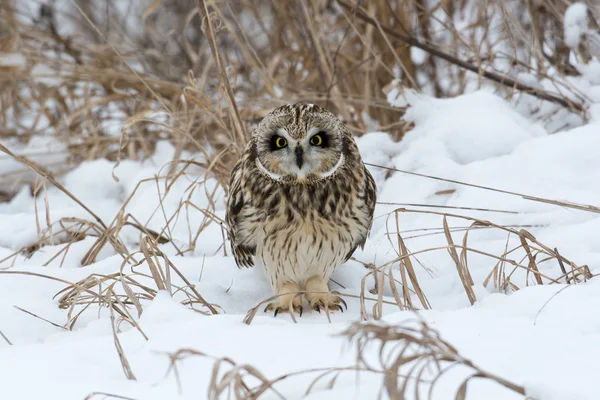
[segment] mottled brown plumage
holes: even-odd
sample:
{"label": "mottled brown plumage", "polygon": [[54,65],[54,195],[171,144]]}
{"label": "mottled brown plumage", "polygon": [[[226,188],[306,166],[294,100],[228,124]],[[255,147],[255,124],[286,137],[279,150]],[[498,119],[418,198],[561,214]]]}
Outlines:
{"label": "mottled brown plumage", "polygon": [[227,223],[234,256],[239,267],[252,267],[256,259],[262,264],[275,292],[281,296],[267,307],[275,312],[287,310],[291,307],[301,312],[302,297],[292,294],[300,290],[307,290],[306,297],[311,307],[318,310],[323,307],[341,309],[339,297],[329,293],[327,284],[334,270],[350,258],[356,249],[364,246],[372,221],[376,198],[376,188],[372,177],[363,163],[351,133],[333,114],[318,106],[305,104],[294,104],[278,108],[263,119],[253,134],[243,155],[232,170],[227,208]]}

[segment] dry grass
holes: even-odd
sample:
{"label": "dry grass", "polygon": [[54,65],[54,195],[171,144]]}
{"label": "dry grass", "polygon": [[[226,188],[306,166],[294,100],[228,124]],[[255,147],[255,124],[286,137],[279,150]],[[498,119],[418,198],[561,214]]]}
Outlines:
{"label": "dry grass", "polygon": [[86,396],[84,400],[99,400],[97,399],[105,400],[109,399],[124,400],[137,400],[130,397],[121,396],[119,395],[102,392],[93,392]]}
{"label": "dry grass", "polygon": [[[174,375],[182,390],[177,365],[192,356],[213,360],[212,371],[208,389],[207,398],[211,399],[230,398],[238,400],[257,399],[268,392],[280,399],[287,398],[274,387],[283,381],[289,381],[302,376],[307,376],[313,379],[306,385],[305,396],[318,389],[331,389],[335,387],[340,375],[350,372],[380,376],[382,380],[382,389],[388,398],[398,400],[409,398],[430,398],[436,387],[447,372],[461,365],[466,371],[464,380],[459,383],[457,390],[453,397],[457,400],[467,399],[468,387],[470,381],[476,378],[494,382],[517,394],[525,395],[525,388],[490,372],[483,370],[470,360],[462,356],[452,345],[441,338],[439,333],[422,321],[418,320],[392,326],[372,323],[355,323],[341,334],[350,342],[355,344],[357,357],[356,364],[351,366],[300,370],[269,378],[253,365],[245,364],[240,365],[230,358],[215,358],[197,350],[185,348],[168,355],[171,362],[169,369]],[[378,365],[373,365],[373,354],[378,354]]]}
{"label": "dry grass", "polygon": [[409,393],[416,399],[427,397],[422,395],[422,391],[426,390],[430,399],[436,385],[449,370],[459,365],[466,367],[470,370],[470,374],[460,385],[454,397],[457,400],[466,398],[468,383],[474,378],[480,378],[493,381],[518,394],[525,395],[525,388],[481,369],[468,359],[462,356],[452,345],[441,338],[438,332],[430,328],[426,323],[420,321],[413,324],[409,323],[391,326],[371,323],[354,323],[344,334],[349,340],[355,342],[357,349],[357,367],[371,368],[371,360],[368,354],[373,354],[372,345],[378,347],[379,361],[383,376],[383,386],[390,399],[405,399]]}
{"label": "dry grass", "polygon": [[[384,263],[380,266],[370,266],[370,271],[363,277],[361,285],[361,318],[366,321],[372,317],[377,320],[382,317],[384,289],[389,288],[399,310],[427,309],[432,308],[418,281],[414,265],[418,264],[424,266],[418,257],[429,253],[446,252],[450,260],[455,266],[466,296],[472,305],[478,300],[474,290],[474,283],[468,263],[469,255],[479,257],[478,264],[482,263],[481,257],[489,260],[490,271],[483,283],[487,288],[491,284],[496,292],[509,293],[521,289],[515,281],[524,281],[526,285],[563,284],[577,284],[591,279],[592,275],[587,265],[578,265],[562,256],[556,248],[552,248],[540,242],[528,230],[499,225],[489,221],[461,215],[433,211],[413,210],[401,208],[392,212],[395,231],[388,231],[388,237],[391,242],[395,237],[397,257]],[[446,245],[426,248],[411,252],[407,247],[400,228],[401,215],[422,214],[439,216],[441,228],[432,234],[444,234]],[[506,245],[503,251],[492,253],[487,250],[473,247],[469,244],[469,232],[482,229],[501,231],[506,235]],[[370,277],[375,279],[378,297],[369,314],[367,306],[367,283]],[[467,228],[453,229],[449,227],[448,218],[468,222]],[[455,243],[452,232],[464,232],[460,243]],[[393,274],[399,269],[399,279]],[[414,304],[419,301],[419,307]]]}
{"label": "dry grass", "polygon": [[[163,252],[159,249],[156,241],[149,236],[145,236],[140,245],[141,250],[132,254],[122,263],[121,270],[117,273],[106,275],[94,274],[61,290],[57,295],[61,295],[59,299],[59,308],[68,309],[68,317],[67,328],[72,329],[80,315],[93,304],[100,306],[107,306],[133,325],[138,327],[129,310],[132,306],[136,310],[139,318],[143,311],[141,301],[152,300],[160,290],[167,291],[170,296],[183,294],[184,298],[181,303],[196,311],[206,315],[217,314],[215,306],[206,301],[196,289]],[[140,259],[132,265],[127,264],[128,259],[135,260],[137,255],[141,255]],[[182,286],[174,283],[173,275],[183,282]],[[122,290],[122,294],[117,294],[116,289],[118,285]]]}
{"label": "dry grass", "polygon": [[[58,326],[72,330],[81,315],[100,308],[109,310],[117,350],[127,379],[136,379],[118,338],[119,327],[124,321],[146,336],[137,322],[145,303],[164,290],[195,311],[211,316],[222,310],[196,290],[159,245],[172,246],[178,256],[194,252],[200,235],[210,224],[224,225],[215,212],[217,190],[205,193],[210,205],[202,208],[193,203],[192,194],[212,178],[226,191],[231,164],[237,159],[253,126],[275,106],[301,101],[321,104],[340,116],[356,135],[378,128],[399,140],[411,126],[400,119],[405,110],[389,106],[385,96],[392,86],[415,89],[439,97],[452,97],[488,83],[507,99],[537,99],[530,116],[555,131],[565,126],[551,126],[550,116],[560,113],[586,119],[588,100],[567,79],[579,74],[571,59],[586,63],[599,52],[593,37],[584,37],[578,49],[569,49],[563,41],[562,17],[571,0],[528,1],[494,0],[482,2],[454,0],[433,4],[420,0],[392,1],[307,0],[299,2],[210,1],[146,1],[124,13],[111,1],[81,0],[62,11],[45,8],[35,21],[22,14],[15,0],[0,4],[0,136],[5,144],[0,151],[24,167],[0,173],[1,200],[9,200],[21,184],[30,184],[34,196],[46,200],[37,217],[38,238],[0,261],[0,275],[21,274],[59,281],[66,286],[58,294],[59,306],[67,311],[67,322]],[[362,320],[382,317],[384,303],[405,311],[432,308],[419,281],[419,254],[444,251],[456,268],[470,304],[477,300],[468,255],[478,254],[491,262],[484,284],[504,293],[520,289],[514,276],[523,270],[526,284],[576,284],[590,278],[590,270],[563,257],[556,248],[541,243],[527,231],[457,214],[398,209],[390,216],[396,231],[388,235],[398,255],[380,266],[369,265],[359,294]],[[345,333],[357,343],[360,356],[369,342],[400,346],[391,364],[383,359],[379,370],[366,366],[362,357],[353,368],[304,371],[269,380],[253,367],[217,358],[208,396],[215,399],[230,390],[234,399],[258,398],[280,381],[306,372],[329,378],[333,387],[338,374],[351,369],[382,374],[388,396],[401,399],[410,383],[436,384],[420,379],[424,370],[434,365],[443,375],[442,363],[460,364],[474,370],[474,377],[489,378],[521,394],[523,389],[477,368],[425,325],[389,327],[357,323]],[[111,221],[104,221],[62,184],[59,177],[84,161],[102,158],[118,162],[148,158],[163,139],[173,143],[176,155],[159,176],[140,181]],[[92,265],[107,245],[123,259],[119,273],[90,276],[76,283],[40,274],[8,270],[20,255],[31,256],[46,246],[64,245],[44,263],[66,259],[72,245],[91,236],[94,240],[79,264]],[[446,245],[411,252],[401,228],[402,215],[422,212],[440,217],[438,233],[446,238]],[[153,215],[163,219],[162,229],[151,229],[148,221],[139,221],[127,211],[134,196],[149,185],[156,188],[160,201]],[[45,189],[52,184],[84,210],[87,218],[63,218],[52,223]],[[60,161],[42,164],[34,154],[18,154],[10,149],[41,137],[51,137],[65,147],[54,154]],[[469,245],[469,232],[480,229],[501,231],[507,237],[505,250],[492,254]],[[600,212],[598,207],[542,198],[459,182],[452,182],[588,212]],[[177,210],[168,215],[163,202],[181,178],[190,182]],[[188,220],[200,212],[203,221],[184,240],[171,234],[177,220]],[[594,1],[588,0],[590,28],[597,32],[600,11]],[[125,227],[137,230],[140,238],[133,247],[122,239]],[[171,357],[173,368],[181,358],[205,354],[185,348]],[[521,80],[520,73],[546,83],[543,89]],[[269,298],[250,310],[244,321],[249,324]],[[182,160],[185,151],[202,155],[202,161]],[[376,281],[375,297],[367,295],[367,280]],[[449,218],[465,221],[466,228],[451,228]],[[464,398],[468,380],[460,388],[455,398]],[[87,398],[122,397],[96,392]],[[449,180],[394,169],[428,179]],[[224,228],[221,251],[227,252]],[[452,233],[465,232],[457,243]],[[60,29],[68,22],[71,32]],[[389,288],[392,299],[383,298]],[[407,376],[399,371],[408,366]]]}
{"label": "dry grass", "polygon": [[[375,125],[399,139],[410,126],[400,120],[403,110],[388,106],[384,91],[395,78],[401,88],[409,87],[440,97],[452,97],[485,82],[495,84],[508,99],[524,92],[549,101],[532,110],[532,117],[544,121],[562,108],[585,117],[587,101],[565,78],[579,73],[569,62],[569,53],[586,62],[598,50],[592,38],[587,38],[572,52],[562,41],[562,16],[570,1],[526,2],[499,0],[485,2],[449,1],[430,6],[419,0],[404,1],[376,0],[355,8],[356,2],[315,0],[292,3],[236,1],[144,1],[124,12],[109,1],[100,3],[87,0],[72,3],[68,9],[47,11],[35,21],[21,13],[15,2],[4,2],[0,9],[1,32],[0,55],[17,54],[20,61],[0,62],[0,125],[8,127],[0,133],[24,144],[36,135],[50,135],[67,144],[63,153],[67,165],[53,165],[53,174],[65,173],[81,161],[104,157],[115,160],[150,156],[158,140],[169,139],[178,149],[211,154],[206,163],[215,164],[214,172],[225,185],[227,172],[241,149],[251,126],[275,106],[301,100],[322,104],[341,116],[358,136]],[[515,77],[519,72],[552,82],[552,88],[533,87]],[[597,28],[598,7],[590,0],[590,27]],[[14,171],[0,178],[8,182],[27,171]],[[410,52],[417,48],[424,51],[417,62]]]}

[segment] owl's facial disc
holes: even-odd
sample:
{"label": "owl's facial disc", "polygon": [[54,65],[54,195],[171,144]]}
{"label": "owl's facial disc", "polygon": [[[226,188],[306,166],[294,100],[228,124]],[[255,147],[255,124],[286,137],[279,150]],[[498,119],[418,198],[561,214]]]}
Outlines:
{"label": "owl's facial disc", "polygon": [[344,159],[342,152],[342,141],[340,136],[314,126],[308,130],[305,135],[290,135],[284,127],[268,134],[258,145],[258,156],[256,160],[258,168],[264,173],[273,179],[291,182],[298,181],[314,181],[327,178],[335,173],[343,163]]}

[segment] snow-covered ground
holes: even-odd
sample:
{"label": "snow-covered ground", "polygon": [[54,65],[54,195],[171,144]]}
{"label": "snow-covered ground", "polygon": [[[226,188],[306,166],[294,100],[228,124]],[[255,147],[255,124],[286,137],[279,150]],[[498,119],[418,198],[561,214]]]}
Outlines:
{"label": "snow-covered ground", "polygon": [[[53,257],[65,247],[63,234],[53,236],[54,244],[45,246],[30,257],[18,254],[0,264],[0,330],[7,340],[0,337],[0,399],[81,399],[96,391],[138,399],[206,399],[215,360],[196,356],[177,363],[177,375],[170,367],[169,353],[190,348],[216,358],[227,357],[239,365],[249,364],[269,379],[304,369],[356,366],[356,348],[339,334],[360,317],[359,299],[347,297],[348,311],[327,316],[308,310],[295,324],[288,315],[264,314],[261,309],[249,326],[242,321],[248,311],[272,294],[260,269],[239,270],[229,252],[224,253],[221,226],[213,222],[202,230],[192,251],[177,256],[176,246],[185,250],[205,219],[203,213],[191,207],[170,221],[166,234],[174,240],[159,247],[207,301],[218,306],[221,315],[207,316],[181,304],[184,294],[162,291],[152,300],[141,300],[141,317],[132,305],[130,312],[144,334],[127,323],[118,324],[118,338],[136,380],[127,380],[121,366],[108,308],[92,305],[79,316],[70,331],[61,327],[74,315],[58,307],[61,289],[93,274],[137,273],[136,278],[154,288],[145,262],[133,267],[106,244],[92,265],[81,266],[81,260],[97,238],[90,235]],[[471,306],[453,262],[446,249],[419,254],[414,262],[418,280],[433,309],[415,313],[385,303],[382,324],[404,324],[421,317],[461,354],[485,370],[522,386],[536,399],[600,399],[597,362],[600,358],[600,281],[596,277],[581,285],[536,285],[534,277],[520,269],[510,279],[520,290],[499,291],[491,281],[483,285],[497,260],[470,252],[468,258],[477,301]],[[488,91],[479,91],[444,101],[413,94],[402,100],[391,92],[390,103],[410,103],[406,118],[416,125],[401,143],[393,143],[386,134],[374,132],[357,139],[365,162],[549,199],[600,205],[600,109],[592,107],[588,125],[551,134],[516,111],[511,105]],[[355,254],[356,260],[380,266],[397,257],[396,224],[392,211],[400,207],[466,215],[531,232],[542,243],[578,265],[588,265],[593,275],[600,272],[600,214],[533,201],[516,196],[369,166],[378,184],[378,204],[372,233],[364,251]],[[159,146],[154,157],[143,162],[123,161],[119,165],[102,159],[85,163],[61,179],[61,183],[109,226],[140,180],[165,175],[175,150],[166,141]],[[9,203],[0,204],[0,260],[37,240],[38,231],[65,217],[93,221],[89,213],[48,182],[36,202],[26,187]],[[224,194],[213,179],[205,179],[200,171],[189,169],[190,174],[173,182],[165,196],[165,179],[149,179],[142,183],[124,209],[139,221],[158,232],[186,199],[201,209],[210,209],[220,218],[224,218]],[[382,391],[382,376],[372,373],[342,372],[329,390],[329,378],[316,383],[306,399],[375,399]],[[440,216],[416,213],[400,213],[399,228],[410,252],[447,245]],[[468,247],[499,255],[519,242],[500,229],[470,230]],[[362,277],[368,272],[360,262],[351,261],[335,272],[331,289],[359,296]],[[469,384],[468,399],[515,399],[524,398],[496,384],[482,379]],[[284,398],[301,399],[318,372],[284,378],[275,388]],[[471,371],[460,367],[441,380],[433,393],[433,400],[452,399],[461,380]],[[140,232],[126,225],[119,237],[131,252],[139,250]],[[541,264],[542,272],[555,279],[561,274],[555,261]],[[448,217],[449,228],[469,227],[470,221]],[[390,203],[467,207],[471,209],[394,205]],[[463,243],[464,229],[453,232],[454,243]],[[395,302],[387,282],[383,300]],[[376,357],[377,347],[368,348],[367,358]],[[266,391],[263,398],[279,398],[275,392]],[[370,318],[374,301],[365,301]],[[220,374],[232,368],[222,363]],[[213,193],[214,209],[206,193]],[[527,264],[518,254],[512,259]],[[34,274],[59,278],[54,281]],[[123,294],[120,282],[114,289]],[[395,277],[400,278],[396,262]]]}

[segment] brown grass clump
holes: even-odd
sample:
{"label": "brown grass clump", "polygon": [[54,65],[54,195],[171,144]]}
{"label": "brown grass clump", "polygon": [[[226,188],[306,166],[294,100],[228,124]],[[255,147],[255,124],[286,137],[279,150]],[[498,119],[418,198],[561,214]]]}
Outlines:
{"label": "brown grass clump", "polygon": [[[449,343],[441,338],[439,333],[420,320],[392,326],[372,323],[355,323],[340,334],[356,345],[357,362],[353,366],[310,369],[289,372],[269,379],[257,367],[247,364],[240,365],[228,357],[216,358],[194,349],[184,348],[168,355],[171,361],[169,372],[173,372],[181,388],[177,366],[181,362],[191,357],[200,357],[214,360],[207,394],[209,399],[218,399],[224,396],[238,400],[258,399],[269,392],[279,398],[286,398],[276,389],[276,385],[283,381],[288,381],[300,376],[309,376],[313,378],[305,389],[305,395],[312,393],[319,383],[326,381],[325,389],[334,389],[340,375],[349,372],[360,373],[358,377],[372,374],[382,377],[382,388],[389,399],[401,400],[409,397],[417,399],[430,397],[436,386],[448,371],[459,366],[465,367],[469,371],[468,375],[458,386],[454,398],[458,400],[467,399],[469,381],[477,378],[492,381],[518,394],[525,395],[525,388],[490,372],[483,370],[470,360],[464,357]],[[378,365],[373,364],[372,354],[378,354]]]}
{"label": "brown grass clump", "polygon": [[[414,210],[402,208],[392,212],[396,231],[388,234],[390,241],[396,239],[397,257],[377,267],[371,266],[369,272],[363,277],[361,287],[361,319],[366,320],[370,318],[366,304],[366,292],[367,282],[371,276],[375,280],[378,297],[372,308],[372,316],[377,320],[382,317],[384,283],[388,284],[399,310],[430,309],[431,305],[420,285],[415,270],[415,264],[423,265],[419,260],[419,255],[442,251],[446,252],[455,266],[469,302],[473,305],[477,299],[473,288],[474,284],[468,264],[469,254],[485,257],[490,260],[490,271],[483,283],[484,287],[492,284],[496,291],[507,293],[519,290],[519,285],[511,279],[521,271],[525,271],[525,277],[520,276],[517,281],[524,280],[526,285],[563,284],[577,284],[591,279],[592,275],[587,265],[580,266],[561,255],[556,248],[552,248],[540,242],[528,230],[499,225],[489,221],[461,215],[431,211]],[[444,234],[447,244],[439,247],[427,248],[412,252],[408,249],[400,229],[400,217],[407,214],[424,214],[441,216],[441,227],[438,231],[421,235]],[[479,229],[491,229],[505,232],[507,238],[505,250],[498,255],[469,245],[469,232]],[[451,229],[448,224],[448,217],[468,222],[467,228]],[[451,232],[461,232],[465,233],[460,243],[455,243]],[[510,240],[516,238],[519,244],[513,247],[509,247]],[[398,279],[394,274],[399,270]]]}
{"label": "brown grass clump", "polygon": [[[598,50],[592,37],[584,37],[578,49],[569,49],[563,42],[562,18],[570,0],[522,2],[499,0],[485,2],[447,1],[431,5],[421,1],[374,0],[364,4],[346,0],[286,2],[218,1],[143,1],[122,10],[113,2],[98,3],[88,0],[67,3],[61,10],[41,4],[37,15],[27,15],[15,0],[0,4],[0,126],[7,126],[0,134],[25,144],[36,135],[49,135],[66,144],[65,162],[52,164],[52,172],[58,175],[68,171],[81,161],[104,157],[114,160],[125,158],[137,159],[151,155],[158,140],[171,140],[179,154],[183,149],[210,154],[207,164],[215,163],[214,172],[225,185],[226,172],[243,146],[250,128],[271,109],[284,103],[302,101],[321,104],[341,116],[356,135],[377,128],[399,139],[409,127],[400,120],[403,110],[388,106],[385,92],[391,81],[400,81],[400,89],[409,87],[440,97],[452,97],[485,83],[493,83],[508,99],[524,92],[547,101],[532,111],[533,117],[543,121],[560,108],[585,116],[587,99],[564,79],[579,73],[569,60],[570,54],[586,63]],[[519,79],[520,72],[552,83],[553,88],[539,88]],[[588,0],[590,29],[597,30],[598,6]],[[22,170],[0,176],[7,183],[27,172]]]}
{"label": "brown grass clump", "polygon": [[[62,37],[56,27],[58,16],[53,13],[34,24],[23,22],[15,13],[14,8],[5,4],[0,7],[0,18],[10,33],[4,37],[0,47],[3,52],[17,53],[23,58],[9,76],[3,75],[0,104],[4,126],[16,126],[11,136],[24,143],[35,136],[48,134],[67,144],[68,170],[53,170],[54,175],[64,173],[82,161],[98,158],[117,160],[128,157],[135,160],[152,154],[157,140],[170,140],[177,149],[176,156],[184,149],[207,155],[208,145],[216,150],[204,166],[221,179],[221,183],[226,183],[227,159],[231,160],[237,151],[237,141],[230,133],[230,117],[217,106],[219,97],[209,98],[202,89],[206,82],[198,80],[192,71],[183,75],[175,82],[156,75],[147,67],[135,65],[139,62],[133,49],[122,48],[108,40],[101,31],[96,32],[100,44],[83,36]],[[79,15],[80,22],[88,24],[89,30],[98,28],[86,15]],[[32,119],[34,123],[29,126],[20,124],[23,119]]]}
{"label": "brown grass clump", "polygon": [[[401,120],[404,109],[389,106],[385,94],[393,87],[401,91],[409,88],[439,97],[455,96],[488,84],[509,100],[533,99],[530,118],[545,123],[551,132],[566,127],[552,125],[550,117],[560,112],[585,122],[589,101],[568,79],[580,74],[572,60],[585,64],[600,53],[592,35],[584,37],[574,50],[564,44],[563,15],[571,0],[527,1],[393,1],[307,0],[298,2],[235,0],[144,0],[123,11],[115,2],[73,1],[60,11],[45,3],[34,17],[23,12],[20,2],[8,0],[0,3],[0,133],[2,154],[23,166],[0,173],[0,200],[10,200],[19,185],[28,184],[34,196],[45,199],[45,218],[36,210],[37,239],[0,261],[0,275],[22,274],[60,281],[66,287],[57,294],[60,307],[68,311],[65,324],[45,321],[72,330],[82,313],[99,307],[109,309],[116,348],[127,379],[136,379],[118,338],[121,323],[126,322],[146,336],[137,322],[145,303],[163,290],[197,312],[211,316],[222,310],[207,299],[183,275],[161,246],[172,246],[178,256],[194,252],[200,234],[211,224],[220,225],[223,239],[221,249],[226,256],[226,232],[215,210],[217,188],[206,194],[210,206],[200,207],[192,201],[192,193],[213,177],[226,192],[230,168],[243,149],[252,127],[274,107],[291,102],[311,102],[327,107],[342,118],[357,136],[376,128],[399,140],[410,126]],[[471,305],[477,300],[468,259],[473,253],[490,259],[490,271],[484,283],[503,293],[520,289],[515,275],[524,270],[526,284],[576,284],[591,278],[589,269],[567,259],[554,247],[541,243],[527,231],[461,215],[401,208],[392,212],[396,232],[388,235],[396,245],[397,257],[379,266],[369,265],[360,296],[362,320],[383,316],[383,304],[393,304],[403,311],[432,308],[418,278],[419,253],[446,251],[458,274]],[[300,371],[328,378],[333,386],[338,373],[353,369],[382,374],[388,396],[400,399],[412,382],[419,386],[424,370],[433,366],[443,375],[442,363],[460,364],[474,370],[474,377],[489,378],[520,394],[524,389],[479,369],[424,324],[414,327],[355,324],[345,334],[359,346],[358,365],[352,368]],[[139,161],[153,154],[158,142],[166,140],[173,144],[176,154],[160,175],[139,182],[112,220],[104,220],[62,184],[59,177],[84,161],[105,158],[118,163],[126,159]],[[41,274],[8,270],[19,255],[28,257],[48,245],[64,245],[43,264],[66,257],[72,245],[91,236],[94,242],[79,262],[83,268],[96,262],[102,249],[109,247],[123,259],[119,272],[107,275],[93,274],[76,283]],[[256,398],[273,389],[273,383],[292,377],[294,373],[269,380],[253,367],[222,359],[216,361],[208,396],[215,399],[230,390],[235,399]],[[400,218],[413,212],[440,216],[439,233],[447,239],[444,246],[411,252],[400,229]],[[147,184],[157,188],[160,203],[153,212],[164,220],[161,229],[151,229],[148,221],[139,221],[127,210],[134,195]],[[86,218],[50,219],[46,189],[52,184],[85,211]],[[501,230],[508,237],[505,250],[496,255],[470,246],[468,233],[477,229]],[[43,137],[63,144],[51,162],[40,161],[39,154],[22,155],[13,150]],[[381,369],[368,368],[362,355],[369,342],[399,346],[392,361],[381,360]],[[476,186],[533,201],[598,213],[600,208]],[[185,238],[173,238],[172,229],[177,220],[188,220],[194,211],[203,215],[199,227]],[[167,215],[163,202],[181,178],[190,182],[177,210]],[[597,32],[600,13],[597,2],[587,0],[590,32]],[[460,243],[454,240],[448,218],[459,219],[469,224]],[[136,244],[125,243],[123,229],[133,228],[140,234]],[[178,359],[203,353],[184,349],[172,356],[173,369]],[[377,284],[376,298],[366,295],[366,282],[372,276]],[[182,159],[186,151],[203,156],[201,162]],[[250,310],[244,321],[250,324],[261,304]],[[468,380],[460,386],[456,399],[464,398]],[[386,282],[392,293],[393,301],[383,299]],[[396,170],[434,180],[443,178]],[[103,396],[121,397],[97,392],[87,398]],[[512,238],[518,239],[518,245],[508,248]],[[401,375],[400,368],[408,368],[408,376]]]}
{"label": "brown grass clump", "polygon": [[[160,290],[166,291],[172,296],[182,293],[186,298],[181,303],[196,311],[206,315],[217,314],[215,306],[207,302],[195,288],[164,253],[159,249],[156,241],[147,235],[142,239],[140,252],[133,253],[121,264],[121,270],[117,273],[106,275],[94,274],[61,290],[57,295],[61,295],[58,301],[60,308],[69,309],[67,327],[72,329],[78,318],[90,305],[95,304],[102,306],[107,305],[133,325],[137,325],[128,310],[131,305],[135,308],[139,317],[144,312],[140,300],[152,300]],[[183,286],[174,283],[173,275],[183,282]],[[117,294],[115,286],[120,286],[123,294]],[[134,260],[134,263],[126,268],[128,259]],[[142,264],[148,267],[148,274],[141,268]],[[143,256],[136,261],[138,255]]]}
{"label": "brown grass clump", "polygon": [[377,347],[379,356],[378,360],[382,369],[384,388],[390,399],[405,399],[408,393],[412,393],[415,399],[421,398],[422,391],[426,389],[430,399],[436,385],[449,370],[459,365],[466,367],[472,372],[460,385],[454,397],[457,400],[467,398],[468,383],[475,378],[491,380],[518,394],[525,395],[525,388],[479,368],[476,364],[464,357],[450,344],[441,338],[438,332],[432,329],[424,322],[391,326],[371,323],[356,323],[344,332],[345,336],[356,344],[357,350],[357,366],[370,369],[372,361],[367,355],[374,353],[366,348]]}

